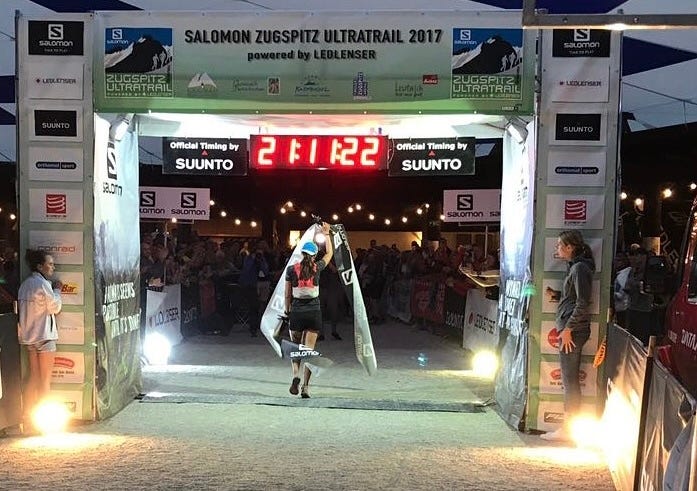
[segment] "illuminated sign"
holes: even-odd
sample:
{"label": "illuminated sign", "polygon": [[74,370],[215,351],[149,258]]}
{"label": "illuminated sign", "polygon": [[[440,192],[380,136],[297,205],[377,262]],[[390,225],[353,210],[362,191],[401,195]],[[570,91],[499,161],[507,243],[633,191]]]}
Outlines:
{"label": "illuminated sign", "polygon": [[306,169],[381,170],[386,169],[387,163],[387,137],[380,135],[363,136],[357,135],[336,136],[324,135],[250,135],[250,167],[256,169]]}

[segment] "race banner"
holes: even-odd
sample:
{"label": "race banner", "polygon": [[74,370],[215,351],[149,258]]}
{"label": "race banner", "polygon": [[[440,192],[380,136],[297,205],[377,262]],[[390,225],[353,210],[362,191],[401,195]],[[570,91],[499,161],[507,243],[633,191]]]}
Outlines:
{"label": "race banner", "polygon": [[178,284],[164,286],[162,291],[147,290],[145,333],[146,338],[149,334],[156,333],[163,335],[169,342],[173,346],[178,344],[182,341],[181,324],[181,286]]}
{"label": "race banner", "polygon": [[444,222],[496,222],[500,221],[501,200],[501,189],[470,189],[466,190],[443,190],[443,208]]}
{"label": "race banner", "polygon": [[183,219],[210,220],[210,188],[185,188],[163,187],[140,187],[139,201],[140,205],[140,218],[168,219],[173,218]]}
{"label": "race banner", "polygon": [[140,301],[140,286],[139,276],[140,242],[131,238],[139,237],[138,196],[138,144],[136,134],[127,132],[120,142],[110,138],[109,122],[96,116],[95,121],[94,176],[95,185],[94,202],[94,247],[96,327],[97,391],[97,418],[103,419],[113,415],[127,405],[140,391],[141,384]]}
{"label": "race banner", "polygon": [[100,111],[117,113],[141,107],[154,111],[224,113],[254,111],[306,112],[309,105],[315,110],[352,111],[374,110],[433,111],[452,113],[529,114],[533,112],[535,35],[520,28],[520,17],[514,12],[479,12],[476,17],[457,11],[389,12],[266,12],[221,12],[208,16],[192,16],[187,13],[149,12],[147,18],[121,12],[95,12],[95,45],[101,52],[94,67],[96,108]]}
{"label": "race banner", "polygon": [[474,352],[482,350],[494,351],[497,349],[499,340],[499,327],[497,324],[497,301],[486,298],[485,291],[477,288],[472,288],[467,293],[467,297],[464,314],[463,337],[463,347]]}
{"label": "race banner", "polygon": [[245,176],[247,172],[248,156],[246,139],[178,138],[163,138],[163,154],[162,174],[171,174],[202,175],[223,176]]}

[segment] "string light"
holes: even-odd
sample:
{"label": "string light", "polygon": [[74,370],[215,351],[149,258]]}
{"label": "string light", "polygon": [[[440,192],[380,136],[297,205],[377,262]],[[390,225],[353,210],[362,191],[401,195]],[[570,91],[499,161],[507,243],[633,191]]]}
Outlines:
{"label": "string light", "polygon": [[440,220],[443,221],[445,219],[445,215],[441,214],[440,216]]}
{"label": "string light", "polygon": [[289,208],[293,208],[294,205],[292,201],[288,200],[285,205],[285,206]]}
{"label": "string light", "polygon": [[282,214],[285,214],[286,213],[286,209],[282,207],[280,210],[281,215]]}
{"label": "string light", "polygon": [[403,223],[407,223],[408,219],[407,221],[407,217],[403,216],[401,219],[401,220]]}
{"label": "string light", "polygon": [[623,200],[627,199],[628,196],[626,192],[625,193],[624,191],[620,193],[620,199]]}
{"label": "string light", "polygon": [[308,214],[304,211],[301,211],[300,213],[301,217],[306,217],[307,215]]}
{"label": "string light", "polygon": [[251,221],[250,224],[252,228],[258,227],[257,226],[257,222],[255,221]]}
{"label": "string light", "polygon": [[333,214],[332,217],[333,220],[336,221],[340,218],[339,217],[337,214]]}
{"label": "string light", "polygon": [[697,189],[697,184],[695,182],[691,182],[689,185],[689,189],[693,191]]}
{"label": "string light", "polygon": [[176,217],[172,217],[171,219],[171,223],[177,223],[177,219]]}
{"label": "string light", "polygon": [[426,209],[429,209],[430,207],[429,203],[425,203],[424,206]]}
{"label": "string light", "polygon": [[423,212],[422,208],[417,208],[416,212],[418,216],[419,215],[422,215]]}
{"label": "string light", "polygon": [[375,219],[375,215],[371,213],[368,217],[371,221]]}
{"label": "string light", "polygon": [[211,206],[214,206],[215,205],[215,201],[211,199],[209,202],[210,207]]}
{"label": "string light", "polygon": [[10,218],[11,220],[15,220],[16,218],[16,216],[13,212],[11,215],[10,213]]}
{"label": "string light", "polygon": [[241,224],[241,220],[238,218],[237,217],[234,221],[235,225],[239,225]]}
{"label": "string light", "polygon": [[665,198],[669,198],[671,197],[673,193],[672,189],[668,188],[665,188],[662,192],[663,197]]}
{"label": "string light", "polygon": [[357,203],[355,206],[356,210],[360,211],[362,208],[361,204]]}
{"label": "string light", "polygon": [[220,213],[220,216],[224,218],[225,217],[227,216],[227,212],[224,210],[223,209]]}
{"label": "string light", "polygon": [[384,221],[385,226],[386,225],[390,225],[391,224],[391,220],[388,218],[387,217]]}
{"label": "string light", "polygon": [[349,206],[347,209],[347,210],[349,213],[353,213],[354,209],[352,206]]}

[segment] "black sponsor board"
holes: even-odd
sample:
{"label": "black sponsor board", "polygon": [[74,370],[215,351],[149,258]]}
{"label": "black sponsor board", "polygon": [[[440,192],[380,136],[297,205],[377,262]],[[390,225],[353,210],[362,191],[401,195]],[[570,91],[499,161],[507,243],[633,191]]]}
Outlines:
{"label": "black sponsor board", "polygon": [[601,114],[570,114],[556,114],[555,139],[562,141],[601,141]]}
{"label": "black sponsor board", "polygon": [[388,176],[458,176],[475,174],[475,138],[432,138],[430,139],[391,139],[389,145]]}
{"label": "black sponsor board", "polygon": [[28,21],[28,51],[29,55],[74,56],[82,56],[84,53],[84,23],[80,21]]}
{"label": "black sponsor board", "polygon": [[77,111],[73,110],[34,110],[35,136],[77,137]]}
{"label": "black sponsor board", "polygon": [[208,139],[186,138],[163,138],[163,174],[209,175],[226,176],[243,176],[247,175],[248,164],[247,139]]}
{"label": "black sponsor board", "polygon": [[553,57],[592,57],[605,58],[609,57],[610,53],[611,32],[607,30],[582,28],[580,29],[555,29],[553,32]]}

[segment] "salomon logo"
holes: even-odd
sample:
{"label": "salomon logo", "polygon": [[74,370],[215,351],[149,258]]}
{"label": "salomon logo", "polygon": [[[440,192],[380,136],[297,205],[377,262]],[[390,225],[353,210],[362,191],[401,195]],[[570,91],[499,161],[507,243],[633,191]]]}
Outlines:
{"label": "salomon logo", "polygon": [[345,271],[341,272],[341,277],[344,284],[345,285],[347,285],[352,284],[353,276],[353,269],[350,269]]}

